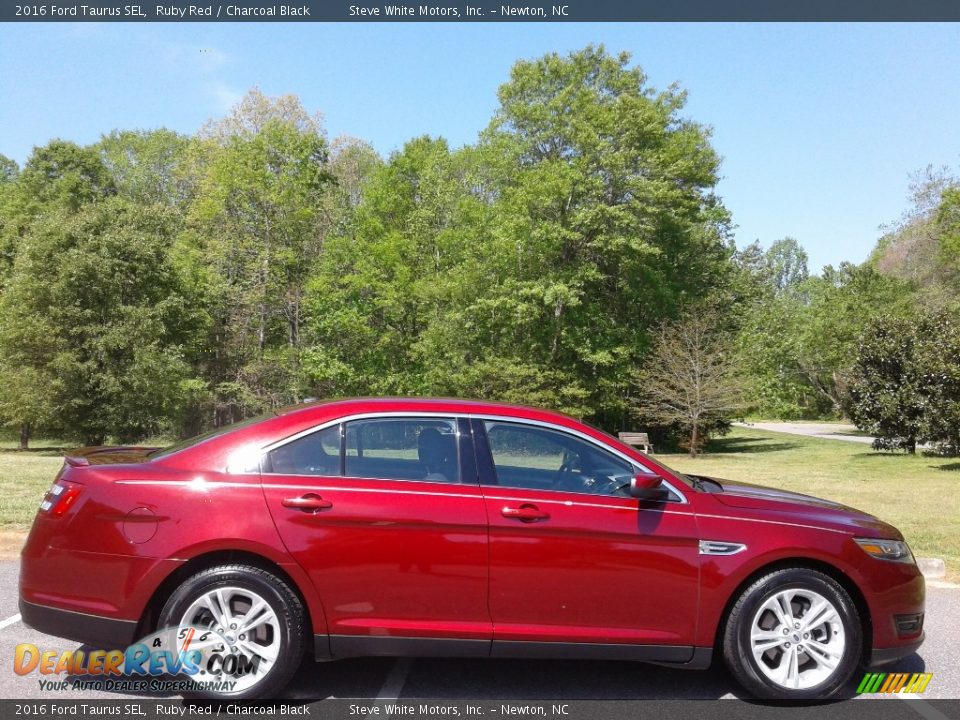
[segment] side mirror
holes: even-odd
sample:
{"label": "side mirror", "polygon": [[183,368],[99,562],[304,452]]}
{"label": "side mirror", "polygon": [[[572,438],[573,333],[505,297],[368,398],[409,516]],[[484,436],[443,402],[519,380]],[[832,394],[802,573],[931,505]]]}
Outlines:
{"label": "side mirror", "polygon": [[657,475],[645,473],[636,473],[632,479],[630,485],[630,495],[636,498],[646,500],[656,500],[663,499],[666,495],[665,489],[662,486],[663,478]]}

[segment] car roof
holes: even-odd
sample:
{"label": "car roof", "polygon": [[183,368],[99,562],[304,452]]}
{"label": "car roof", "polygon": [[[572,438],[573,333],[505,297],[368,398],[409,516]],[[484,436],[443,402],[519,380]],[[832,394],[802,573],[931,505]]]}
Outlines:
{"label": "car roof", "polygon": [[545,422],[578,430],[618,449],[636,462],[653,467],[655,463],[644,457],[637,450],[622,443],[618,439],[571,416],[557,412],[517,404],[482,400],[439,397],[358,397],[321,401],[315,401],[282,408],[266,418],[215,437],[162,458],[159,462],[168,467],[189,470],[202,468],[221,471],[226,467],[235,450],[244,446],[262,448],[272,443],[326,423],[353,416],[377,415],[381,413],[397,415],[423,413],[464,416],[469,415],[513,418]]}
{"label": "car roof", "polygon": [[382,396],[380,397],[359,397],[312,401],[283,407],[275,410],[275,415],[282,416],[298,413],[314,411],[319,409],[331,414],[343,412],[387,411],[391,409],[471,413],[481,413],[485,411],[499,412],[547,414],[570,419],[576,419],[558,412],[511,403],[473,399],[464,399],[448,397],[424,397]]}

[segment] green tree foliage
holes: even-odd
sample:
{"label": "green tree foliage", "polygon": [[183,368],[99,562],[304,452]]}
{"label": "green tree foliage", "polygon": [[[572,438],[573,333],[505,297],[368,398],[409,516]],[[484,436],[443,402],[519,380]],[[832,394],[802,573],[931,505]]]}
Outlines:
{"label": "green tree foliage", "polygon": [[924,380],[930,388],[929,399],[922,429],[922,436],[942,450],[955,455],[960,453],[960,326],[957,322],[955,313],[944,313],[935,316],[924,326],[917,327],[917,333],[927,331],[922,339],[920,363],[924,373]]}
{"label": "green tree foliage", "polygon": [[935,227],[940,243],[940,254],[938,259],[943,272],[945,282],[949,284],[956,294],[960,294],[960,186],[947,188],[942,194],[941,201],[936,213]]}
{"label": "green tree foliage", "polygon": [[960,328],[951,317],[940,315],[925,315],[917,318],[889,318],[874,320],[861,338],[850,387],[851,413],[858,426],[878,436],[880,447],[904,449],[911,454],[915,452],[918,443],[947,441],[956,450],[960,429]]}
{"label": "green tree foliage", "polygon": [[0,287],[1,287],[12,263],[14,253],[16,245],[17,230],[14,216],[15,196],[18,190],[16,182],[19,175],[19,167],[15,161],[0,154]]}
{"label": "green tree foliage", "polygon": [[786,239],[773,244],[765,253],[756,244],[738,252],[735,257],[743,290],[737,349],[738,363],[750,388],[750,395],[757,411],[764,416],[786,418],[812,418],[846,413],[848,378],[855,355],[858,337],[874,317],[907,316],[914,308],[915,292],[911,283],[881,274],[868,264],[858,266],[843,262],[838,269],[828,265],[819,276],[809,277],[806,270],[806,254],[793,239]]}
{"label": "green tree foliage", "polygon": [[869,260],[870,264],[883,274],[913,282],[918,288],[923,306],[944,309],[958,310],[957,298],[960,293],[960,253],[956,239],[958,234],[957,208],[960,203],[960,180],[946,168],[936,169],[929,167],[913,177],[910,187],[910,207],[900,220],[892,225],[880,239]]}
{"label": "green tree foliage", "polygon": [[451,152],[444,140],[414,139],[369,178],[349,228],[329,239],[309,293],[310,344],[304,364],[320,393],[421,393],[489,397],[547,405],[580,415],[616,421],[625,416],[629,377],[647,347],[646,329],[674,312],[685,299],[702,295],[725,281],[728,269],[727,214],[712,193],[718,162],[703,128],[679,117],[685,97],[676,89],[656,94],[626,55],[613,57],[601,48],[591,47],[566,57],[554,55],[517,65],[499,93],[501,106],[477,147]]}
{"label": "green tree foliage", "polygon": [[[50,331],[42,318],[30,316],[33,309],[19,307],[14,267],[15,257],[35,247],[44,229],[58,222],[66,223],[88,203],[100,202],[116,192],[112,180],[95,151],[69,142],[55,140],[42,147],[35,148],[21,172],[14,163],[4,162],[3,182],[0,186],[0,210],[4,218],[0,222],[0,278],[4,286],[0,301],[5,309],[0,320],[0,423],[19,428],[20,447],[26,448],[33,432],[49,428],[59,410],[54,398],[61,381],[49,364],[48,347],[38,335],[30,342],[29,333]],[[31,281],[41,286],[48,281],[38,272]]]}
{"label": "green tree foliage", "polygon": [[523,399],[543,399],[576,414],[613,424],[626,416],[629,375],[641,361],[647,346],[647,328],[676,313],[686,298],[703,296],[725,281],[729,254],[725,241],[728,216],[712,192],[719,164],[705,128],[680,117],[686,96],[675,88],[656,93],[626,54],[615,56],[593,46],[565,57],[553,55],[515,65],[509,81],[499,89],[500,108],[481,140],[477,157],[486,166],[479,174],[477,195],[492,198],[483,242],[478,243],[460,284],[474,289],[473,297],[464,297],[461,330],[444,342],[451,383],[458,392],[478,395],[489,388],[511,389]]}
{"label": "green tree foliage", "polygon": [[[473,396],[554,407],[616,430],[634,423],[633,382],[659,363],[651,348],[664,346],[662,328],[692,307],[716,307],[714,330],[724,337],[723,363],[734,357],[748,396],[762,414],[806,418],[844,411],[858,336],[874,318],[908,316],[918,299],[955,309],[960,273],[960,195],[948,174],[932,175],[916,185],[915,210],[887,234],[867,266],[842,265],[810,278],[805,250],[792,238],[733,251],[729,214],[714,193],[720,165],[707,129],[684,116],[685,94],[675,87],[655,91],[629,57],[590,46],[577,52],[518,62],[498,94],[499,106],[475,145],[452,150],[442,138],[418,137],[384,161],[365,143],[347,137],[328,142],[319,116],[309,114],[295,96],[270,97],[253,88],[227,116],[210,122],[193,138],[166,131],[114,131],[89,148],[58,140],[36,149],[22,168],[0,156],[0,422],[30,433],[62,429],[86,440],[131,439],[166,428],[184,435],[310,396],[385,394]],[[924,345],[929,372],[950,377],[952,345]],[[719,412],[699,427],[693,448],[730,414]],[[952,438],[948,425],[922,432]],[[956,406],[943,404],[938,414],[949,419]]]}
{"label": "green tree foliage", "polygon": [[160,430],[177,411],[182,384],[191,373],[182,356],[181,345],[193,330],[191,305],[167,256],[171,235],[168,214],[112,197],[70,212],[66,207],[49,213],[33,224],[16,258],[9,281],[0,300],[0,411],[9,424],[55,430],[90,444],[100,444],[109,436],[126,442]]}
{"label": "green tree foliage", "polygon": [[187,214],[187,228],[181,238],[181,252],[192,259],[193,273],[204,290],[204,306],[212,319],[209,353],[202,369],[212,393],[214,424],[228,422],[270,406],[299,401],[305,395],[300,360],[304,289],[309,276],[322,251],[329,222],[321,211],[333,180],[329,167],[328,146],[318,121],[312,120],[290,96],[271,101],[255,90],[222,122],[206,126],[204,140],[196,146],[197,188]]}
{"label": "green tree foliage", "polygon": [[376,167],[362,189],[362,196],[348,232],[331,239],[310,288],[310,324],[313,342],[308,353],[310,374],[317,386],[335,394],[377,393],[404,394],[432,392],[428,370],[439,351],[426,339],[455,309],[457,290],[455,278],[480,238],[475,231],[475,219],[482,210],[470,191],[470,153],[451,153],[445,141],[422,137],[410,142],[384,165]]}
{"label": "green tree foliage", "polygon": [[187,166],[188,152],[191,142],[189,137],[164,129],[149,131],[115,131],[103,137],[97,145],[100,157],[117,190],[120,195],[140,204],[158,204],[178,209],[191,198],[192,192],[191,175]]}
{"label": "green tree foliage", "polygon": [[115,193],[115,187],[107,170],[94,149],[81,147],[74,143],[60,140],[54,140],[44,146],[35,148],[22,169],[18,172],[15,163],[5,163],[0,193],[0,281],[8,274],[18,247],[33,221],[50,211],[63,210],[75,212],[86,203],[96,201]]}
{"label": "green tree foliage", "polygon": [[76,211],[85,203],[97,200],[115,193],[116,189],[113,179],[95,149],[81,147],[71,142],[55,140],[42,147],[35,148],[17,179],[22,189],[22,195],[32,208],[54,206]]}
{"label": "green tree foliage", "polygon": [[825,410],[800,371],[798,361],[801,348],[801,332],[803,325],[804,305],[796,295],[762,296],[743,309],[736,342],[737,363],[748,386],[748,395],[755,410],[763,417],[792,418],[816,416]]}
{"label": "green tree foliage", "polygon": [[765,254],[764,259],[767,271],[766,275],[775,293],[780,294],[797,290],[802,283],[809,277],[807,264],[808,255],[795,238],[788,237],[774,242]]}
{"label": "green tree foliage", "polygon": [[839,268],[825,267],[820,277],[814,278],[804,284],[805,305],[800,324],[796,329],[800,340],[797,356],[797,367],[801,376],[815,394],[816,404],[825,413],[846,414],[850,368],[857,349],[857,340],[869,323],[878,318],[909,318],[915,311],[915,287],[910,283],[882,275],[867,264],[859,266],[842,262]]}

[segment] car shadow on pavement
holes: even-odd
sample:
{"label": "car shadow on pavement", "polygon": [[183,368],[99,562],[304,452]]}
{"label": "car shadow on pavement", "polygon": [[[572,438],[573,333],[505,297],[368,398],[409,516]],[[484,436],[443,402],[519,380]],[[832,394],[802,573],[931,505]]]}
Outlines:
{"label": "car shadow on pavement", "polygon": [[[728,698],[763,704],[783,705],[758,701],[749,696],[730,676],[722,662],[715,662],[708,671],[685,670],[632,662],[427,658],[410,660],[409,669],[399,693],[400,698],[439,698],[501,701],[520,700],[633,700],[656,699],[699,700]],[[376,699],[397,660],[389,658],[368,658],[316,663],[309,659],[304,661],[282,699],[308,701],[329,698]],[[803,704],[821,704],[847,701],[857,696],[857,688],[866,670],[858,670],[839,694],[829,700]],[[925,672],[925,663],[919,655],[913,654],[890,668],[881,668],[875,672]]]}
{"label": "car shadow on pavement", "polygon": [[[528,700],[635,700],[656,699],[701,700],[729,698],[764,704],[750,697],[732,678],[721,661],[715,660],[710,669],[700,671],[679,669],[637,662],[497,659],[419,658],[403,661],[410,665],[399,689],[399,697],[414,698],[482,699],[493,701]],[[328,699],[378,699],[399,660],[395,658],[359,658],[317,663],[307,656],[278,700],[299,703]],[[915,653],[889,667],[879,668],[873,672],[924,673],[926,665],[922,657]],[[865,671],[858,670],[844,689],[827,703],[840,702],[854,698]],[[179,695],[170,693],[136,692],[123,694],[142,698],[179,699]],[[87,675],[72,675],[66,679],[71,684],[92,679]],[[88,653],[96,648],[84,645],[77,649]],[[101,691],[104,698],[116,697],[115,692]]]}
{"label": "car shadow on pavement", "polygon": [[[656,698],[714,699],[726,696],[740,696],[741,691],[720,664],[707,671],[679,670],[641,663],[593,661],[419,658],[412,661],[400,693],[400,697],[507,700],[516,699],[541,700],[626,700]],[[299,700],[329,698],[376,698],[387,676],[397,660],[384,658],[344,660],[326,663],[304,662],[285,695]]]}

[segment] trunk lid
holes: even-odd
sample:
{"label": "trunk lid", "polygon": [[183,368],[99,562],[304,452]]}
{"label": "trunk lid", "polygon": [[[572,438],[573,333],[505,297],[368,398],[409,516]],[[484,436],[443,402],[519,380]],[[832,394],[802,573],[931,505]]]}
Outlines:
{"label": "trunk lid", "polygon": [[149,454],[157,449],[152,447],[126,446],[95,446],[75,449],[68,451],[65,457],[66,462],[75,467],[80,467],[92,465],[123,464],[135,464],[149,461]]}

